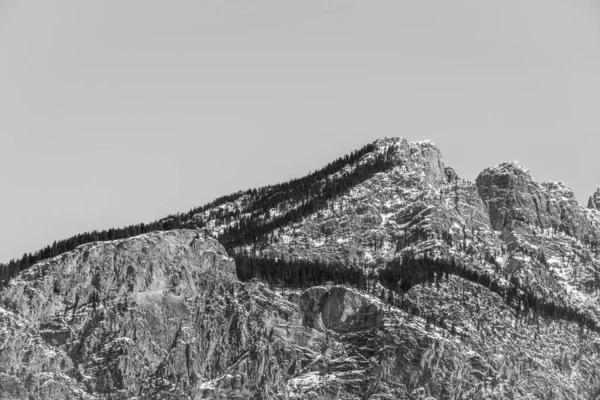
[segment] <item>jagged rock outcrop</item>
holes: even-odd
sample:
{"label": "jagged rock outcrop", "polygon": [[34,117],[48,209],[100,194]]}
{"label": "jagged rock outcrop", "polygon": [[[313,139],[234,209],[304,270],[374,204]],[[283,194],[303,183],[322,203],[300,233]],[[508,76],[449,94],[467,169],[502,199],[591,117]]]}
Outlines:
{"label": "jagged rock outcrop", "polygon": [[[13,398],[127,398],[133,396],[144,398],[183,398],[203,396],[220,389],[244,399],[244,393],[274,393],[286,382],[276,374],[285,373],[290,363],[302,358],[302,350],[290,348],[283,357],[273,357],[279,346],[265,346],[268,334],[274,343],[283,331],[280,326],[297,314],[296,308],[286,300],[273,301],[274,294],[251,285],[240,285],[235,276],[235,265],[215,239],[202,238],[194,231],[174,231],[143,235],[132,239],[81,246],[75,251],[37,265],[13,281],[0,295],[0,302],[3,306],[0,361],[1,391],[12,394]],[[309,347],[313,336],[298,323],[293,333],[300,344]]]}
{"label": "jagged rock outcrop", "polygon": [[559,304],[568,304],[584,310],[593,318],[600,321],[600,304],[592,299],[600,271],[600,260],[598,250],[600,242],[600,220],[598,216],[578,203],[573,192],[561,182],[538,183],[523,166],[514,161],[485,169],[477,178],[476,183],[480,195],[487,207],[492,228],[500,233],[500,237],[505,244],[507,253],[503,258],[505,272],[522,282],[527,282],[528,288],[543,298],[552,299]]}
{"label": "jagged rock outcrop", "polygon": [[572,191],[561,183],[552,182],[539,184],[531,176],[528,170],[516,162],[510,162],[486,169],[476,178],[476,183],[480,196],[487,205],[490,217],[490,221],[494,230],[501,231],[512,223],[520,222],[546,229],[550,228],[564,232],[575,237],[580,238],[596,233],[587,220]]}
{"label": "jagged rock outcrop", "polygon": [[599,210],[600,212],[600,188],[598,188],[594,194],[589,198],[588,204],[588,208],[590,209]]}

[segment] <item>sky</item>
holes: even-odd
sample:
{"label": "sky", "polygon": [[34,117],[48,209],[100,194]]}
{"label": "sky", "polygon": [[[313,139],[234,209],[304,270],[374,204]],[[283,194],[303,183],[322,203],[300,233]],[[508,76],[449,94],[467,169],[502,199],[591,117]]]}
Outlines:
{"label": "sky", "polygon": [[284,181],[303,175],[380,137],[400,136],[412,141],[430,139],[440,147],[446,163],[465,179],[474,180],[485,167],[516,159],[524,164],[538,181],[563,181],[584,205],[600,183],[600,4],[595,0],[368,0],[96,0],[0,0],[0,263],[78,233],[152,221],[175,212],[183,212],[234,191]]}

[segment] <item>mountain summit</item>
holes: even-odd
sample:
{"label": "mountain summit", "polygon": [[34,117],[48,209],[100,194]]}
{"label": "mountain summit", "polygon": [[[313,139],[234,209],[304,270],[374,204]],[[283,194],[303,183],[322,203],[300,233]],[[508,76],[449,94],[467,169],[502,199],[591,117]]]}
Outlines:
{"label": "mountain summit", "polygon": [[206,205],[150,223],[69,238],[2,267],[0,298],[0,398],[15,399],[444,399],[597,399],[600,395],[600,190],[591,198],[589,208],[582,207],[563,183],[537,182],[526,168],[514,161],[484,169],[474,183],[463,180],[443,162],[441,150],[430,141],[412,142],[398,138],[384,138],[369,144],[304,177],[283,183],[232,193]]}

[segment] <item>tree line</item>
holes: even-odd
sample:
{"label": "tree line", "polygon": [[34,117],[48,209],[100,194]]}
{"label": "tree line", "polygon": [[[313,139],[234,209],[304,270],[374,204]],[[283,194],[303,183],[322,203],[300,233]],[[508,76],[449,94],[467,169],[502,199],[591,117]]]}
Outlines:
{"label": "tree line", "polygon": [[449,275],[454,275],[471,282],[479,284],[502,297],[505,303],[516,311],[516,316],[533,314],[549,319],[558,319],[576,323],[600,334],[600,327],[594,319],[580,310],[568,305],[564,301],[561,305],[553,301],[548,301],[535,293],[528,287],[523,285],[516,276],[511,277],[508,284],[499,282],[497,277],[488,274],[468,267],[458,262],[453,258],[447,259],[433,258],[426,256],[417,258],[414,253],[406,252],[401,259],[391,261],[379,271],[379,279],[383,285],[401,296],[413,286],[425,283],[439,285],[443,276],[447,279]]}
{"label": "tree line", "polygon": [[350,189],[372,177],[376,174],[387,170],[396,165],[391,159],[395,152],[395,147],[389,147],[386,151],[376,156],[373,161],[354,166],[352,170],[336,179],[316,182],[307,191],[305,186],[300,186],[286,195],[287,199],[300,205],[282,215],[271,218],[265,218],[261,217],[263,210],[257,211],[246,217],[241,217],[223,231],[218,238],[227,249],[248,244],[254,244],[258,245],[266,241],[268,234],[281,227],[300,221],[307,216],[327,208],[331,201],[341,195],[347,193]]}
{"label": "tree line", "polygon": [[[517,277],[512,277],[509,283],[500,284],[496,278],[487,274],[467,267],[458,262],[454,258],[448,259],[426,257],[417,257],[409,251],[400,259],[392,260],[376,273],[372,271],[368,273],[361,267],[335,262],[325,262],[318,260],[289,260],[261,258],[238,252],[231,254],[235,261],[238,279],[245,282],[255,278],[271,286],[299,288],[305,288],[327,284],[346,285],[378,296],[384,301],[401,308],[413,315],[420,315],[420,311],[409,301],[405,301],[405,293],[416,285],[427,284],[439,286],[443,279],[448,280],[451,274],[471,282],[479,284],[501,297],[507,305],[515,310],[517,318],[521,316],[533,315],[547,319],[562,320],[576,323],[600,334],[600,328],[595,320],[579,310],[567,305],[545,300],[520,283]],[[428,323],[437,322],[432,315],[422,315]],[[437,321],[438,326],[446,327],[444,321]],[[380,290],[377,281],[388,290]]]}
{"label": "tree line", "polygon": [[185,226],[181,219],[175,218],[171,219],[158,221],[148,224],[143,223],[122,228],[110,229],[102,231],[97,231],[87,232],[73,236],[67,239],[56,241],[52,244],[34,253],[26,253],[20,258],[12,260],[5,264],[0,264],[0,287],[7,284],[11,279],[37,262],[45,260],[62,254],[72,250],[81,245],[94,242],[123,239],[155,231],[163,231],[175,229],[180,229],[193,226]]}
{"label": "tree line", "polygon": [[359,289],[368,290],[367,276],[363,269],[357,266],[348,266],[342,263],[334,262],[330,263],[317,260],[288,260],[253,257],[242,253],[233,253],[233,257],[235,261],[237,277],[241,281],[246,282],[252,279],[258,279],[271,286],[301,288],[307,288],[328,283],[348,285]]}
{"label": "tree line", "polygon": [[[235,229],[229,230],[219,237],[220,241],[227,246],[264,238],[265,233],[292,221],[296,221],[306,215],[323,207],[323,203],[346,190],[353,184],[372,176],[374,169],[382,170],[381,157],[377,158],[373,166],[360,166],[353,171],[350,177],[337,184],[331,181],[322,183],[327,177],[339,171],[346,166],[356,163],[360,158],[376,149],[375,143],[371,143],[358,150],[339,158],[322,168],[303,177],[283,183],[237,192],[218,198],[203,206],[192,209],[188,212],[175,214],[147,224],[143,223],[100,231],[85,232],[53,243],[39,250],[22,256],[0,265],[0,287],[6,285],[11,279],[37,262],[63,254],[74,249],[80,245],[93,242],[123,239],[155,231],[201,228],[205,226],[206,220],[198,220],[193,217],[212,209],[209,219],[216,219],[217,223],[238,219]],[[302,201],[302,207],[268,223],[257,222],[266,211],[285,201]],[[243,196],[247,196],[247,206],[242,210],[225,211],[221,206],[239,199]],[[250,217],[240,218],[241,213],[250,213]]]}

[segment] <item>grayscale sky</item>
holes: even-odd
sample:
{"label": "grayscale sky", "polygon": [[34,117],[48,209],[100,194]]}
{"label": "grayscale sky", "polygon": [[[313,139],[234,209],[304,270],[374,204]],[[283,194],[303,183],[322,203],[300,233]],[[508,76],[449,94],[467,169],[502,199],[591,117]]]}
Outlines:
{"label": "grayscale sky", "polygon": [[170,213],[188,210],[225,193],[298,177],[381,136],[401,136],[411,140],[431,139],[441,147],[447,164],[453,166],[461,176],[472,181],[484,167],[515,159],[526,165],[538,180],[561,180],[574,189],[581,203],[600,185],[600,5],[597,0],[367,0],[0,0],[0,261],[6,261],[77,233],[151,221]]}

